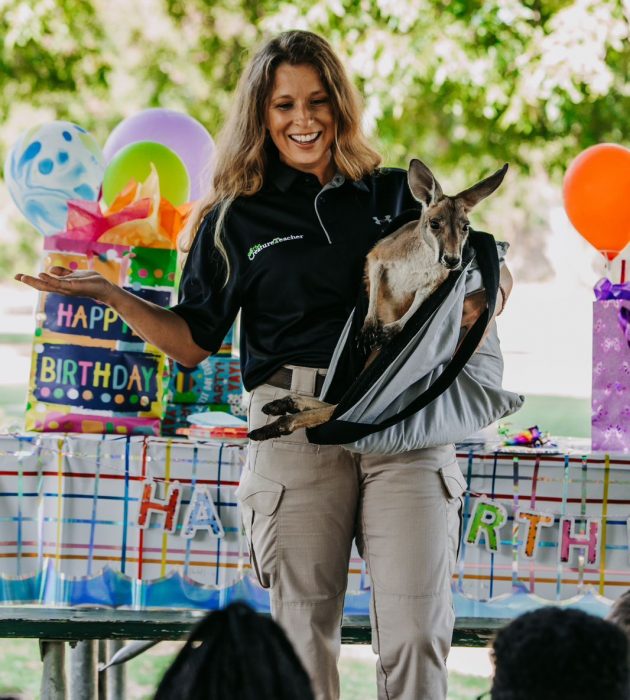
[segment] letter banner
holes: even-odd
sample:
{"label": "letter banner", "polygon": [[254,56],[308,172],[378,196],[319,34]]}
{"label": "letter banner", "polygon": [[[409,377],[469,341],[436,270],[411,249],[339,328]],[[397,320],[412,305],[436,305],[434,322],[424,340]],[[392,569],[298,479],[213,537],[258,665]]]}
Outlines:
{"label": "letter banner", "polygon": [[495,452],[481,448],[457,454],[458,460],[468,486],[461,513],[463,534],[454,585],[455,606],[460,616],[512,617],[545,602],[576,606],[593,613],[605,615],[614,599],[630,588],[630,457],[622,452],[599,454],[590,451],[590,441],[571,441],[571,448],[562,446],[557,455],[531,449],[498,448]]}

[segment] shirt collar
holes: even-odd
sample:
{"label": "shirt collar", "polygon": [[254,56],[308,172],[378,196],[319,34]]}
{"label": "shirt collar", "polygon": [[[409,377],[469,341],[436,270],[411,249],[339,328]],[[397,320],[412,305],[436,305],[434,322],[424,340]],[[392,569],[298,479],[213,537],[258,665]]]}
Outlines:
{"label": "shirt collar", "polygon": [[[302,173],[282,162],[276,153],[269,154],[268,170],[269,178],[272,184],[278,188],[281,192],[286,193]],[[328,185],[334,187],[339,187],[346,182],[346,178],[341,173],[337,173]],[[369,192],[369,188],[364,180],[348,181],[358,189],[364,191]]]}
{"label": "shirt collar", "polygon": [[273,185],[283,193],[287,192],[299,175],[298,171],[285,164],[279,159],[278,155],[274,153],[269,155],[268,170],[269,179]]}

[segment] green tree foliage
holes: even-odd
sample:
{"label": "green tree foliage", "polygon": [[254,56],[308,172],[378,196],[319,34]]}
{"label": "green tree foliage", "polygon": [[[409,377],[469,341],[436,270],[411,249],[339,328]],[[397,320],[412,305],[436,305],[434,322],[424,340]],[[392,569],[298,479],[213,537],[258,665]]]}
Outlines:
{"label": "green tree foliage", "polygon": [[202,121],[215,136],[220,129],[237,79],[252,49],[265,38],[287,28],[308,28],[330,38],[365,98],[367,127],[389,164],[404,165],[410,155],[418,155],[442,172],[452,173],[452,182],[467,181],[506,160],[526,171],[540,167],[558,180],[568,161],[583,148],[603,140],[628,144],[630,101],[630,6],[627,0],[331,0],[282,2],[263,0],[0,0],[0,125],[0,158],[23,127],[27,109],[39,110],[38,117],[71,119],[88,129],[103,143],[112,127],[125,116],[154,105],[183,110]]}

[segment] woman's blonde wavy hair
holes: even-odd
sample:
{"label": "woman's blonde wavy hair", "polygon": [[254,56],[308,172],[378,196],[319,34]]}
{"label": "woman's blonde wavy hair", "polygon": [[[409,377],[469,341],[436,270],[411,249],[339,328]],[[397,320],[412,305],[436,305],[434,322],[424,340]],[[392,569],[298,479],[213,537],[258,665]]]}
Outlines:
{"label": "woman's blonde wavy hair", "polygon": [[230,274],[230,263],[223,238],[224,222],[230,206],[237,197],[254,195],[262,187],[266,165],[266,145],[268,141],[265,124],[267,105],[273,88],[276,68],[285,61],[291,65],[309,64],[316,69],[328,94],[335,121],[335,133],[332,150],[334,168],[350,180],[358,180],[376,169],[382,158],[368,143],[361,129],[361,101],[342,64],[327,41],[315,34],[307,31],[293,30],[277,35],[258,50],[241,76],[227,121],[218,138],[212,189],[208,196],[200,201],[190,219],[181,246],[182,252],[188,252],[203,220],[210,211],[217,208],[214,236],[215,246],[226,262],[226,284]]}

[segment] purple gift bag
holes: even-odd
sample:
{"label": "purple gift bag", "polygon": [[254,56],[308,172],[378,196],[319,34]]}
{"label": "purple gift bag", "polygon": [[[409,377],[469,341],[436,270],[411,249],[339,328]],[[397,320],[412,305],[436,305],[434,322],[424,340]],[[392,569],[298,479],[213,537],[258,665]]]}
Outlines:
{"label": "purple gift bag", "polygon": [[613,453],[630,453],[630,283],[614,285],[609,280],[603,279],[595,287],[596,300],[593,306],[593,367],[592,390],[592,450]]}

